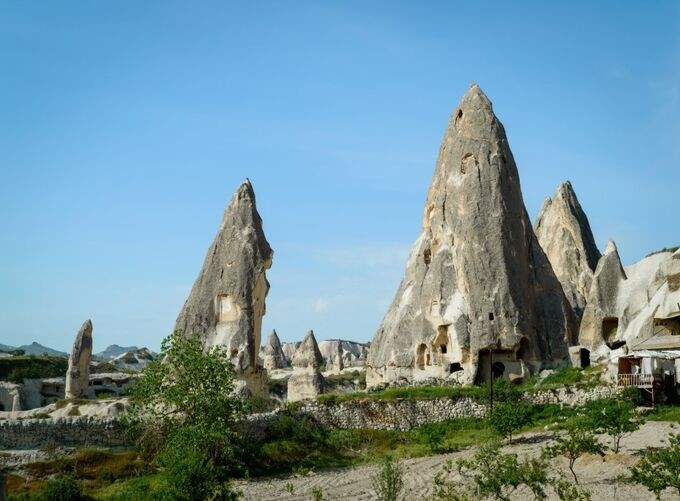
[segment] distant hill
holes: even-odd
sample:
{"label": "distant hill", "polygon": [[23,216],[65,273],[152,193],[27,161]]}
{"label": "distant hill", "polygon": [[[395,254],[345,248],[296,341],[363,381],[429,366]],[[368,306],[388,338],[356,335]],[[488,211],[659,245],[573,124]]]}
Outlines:
{"label": "distant hill", "polygon": [[12,346],[1,344],[0,345],[0,351],[6,352],[10,352],[16,349],[17,348]]}
{"label": "distant hill", "polygon": [[36,342],[34,342],[29,345],[22,345],[16,348],[24,351],[26,355],[42,355],[46,353],[51,356],[59,356],[68,357],[68,353],[44,346]]}
{"label": "distant hill", "polygon": [[109,346],[101,352],[94,354],[95,357],[106,360],[110,360],[123,354],[129,352],[133,352],[139,349],[137,346],[130,346],[126,347],[115,344]]}

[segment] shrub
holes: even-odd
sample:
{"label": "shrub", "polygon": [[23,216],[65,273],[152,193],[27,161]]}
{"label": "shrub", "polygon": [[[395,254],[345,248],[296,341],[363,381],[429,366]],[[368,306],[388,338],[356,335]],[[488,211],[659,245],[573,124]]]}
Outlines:
{"label": "shrub", "polygon": [[403,469],[398,461],[390,456],[386,456],[378,472],[371,478],[374,491],[379,501],[396,501],[400,498],[404,487],[403,476]]}
{"label": "shrub", "polygon": [[614,452],[619,453],[620,439],[627,434],[631,433],[639,428],[643,421],[637,417],[633,403],[629,401],[617,399],[604,399],[589,402],[583,407],[586,412],[585,420],[586,418],[589,422],[591,429],[599,433],[604,433],[612,437],[614,441]]}
{"label": "shrub", "polygon": [[644,486],[656,495],[657,500],[659,500],[661,492],[668,488],[675,488],[680,496],[680,435],[671,435],[669,438],[670,443],[669,447],[657,450],[649,450],[644,453],[642,459],[635,466],[630,469],[631,473],[631,480]]}
{"label": "shrub", "polygon": [[516,403],[500,403],[495,406],[489,418],[489,423],[492,429],[502,438],[508,438],[511,442],[513,432],[517,431],[530,422],[531,416],[529,408],[526,404]]}
{"label": "shrub", "polygon": [[[137,438],[139,447],[157,454],[158,461],[166,468],[168,484],[171,491],[182,499],[198,499],[208,493],[221,499],[228,499],[235,494],[230,491],[227,481],[241,466],[240,456],[237,452],[239,439],[234,430],[235,419],[242,413],[242,402],[233,394],[235,374],[227,350],[217,347],[205,353],[198,339],[185,337],[177,332],[163,341],[160,358],[149,365],[132,390],[132,404],[125,421],[128,431]],[[182,483],[189,492],[183,494],[178,491]]]}
{"label": "shrub", "polygon": [[73,477],[70,475],[64,475],[56,479],[47,482],[40,498],[41,500],[48,501],[79,501],[85,499],[81,492],[80,488]]}
{"label": "shrub", "polygon": [[543,451],[544,456],[550,458],[560,456],[566,457],[568,461],[570,471],[576,484],[579,483],[574,468],[576,460],[586,453],[597,454],[604,457],[605,446],[599,442],[589,427],[587,421],[583,420],[576,420],[567,427],[566,435],[556,438],[554,445],[546,447]]}

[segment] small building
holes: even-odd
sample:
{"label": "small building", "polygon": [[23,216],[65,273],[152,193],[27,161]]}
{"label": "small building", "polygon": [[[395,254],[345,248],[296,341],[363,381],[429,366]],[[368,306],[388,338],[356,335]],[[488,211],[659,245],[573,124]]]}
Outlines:
{"label": "small building", "polygon": [[677,382],[677,375],[680,370],[680,336],[663,334],[655,336],[633,346],[627,355],[619,357],[618,362],[617,384],[622,387],[633,386],[640,388],[649,392],[654,400],[656,390],[661,390],[674,387]]}

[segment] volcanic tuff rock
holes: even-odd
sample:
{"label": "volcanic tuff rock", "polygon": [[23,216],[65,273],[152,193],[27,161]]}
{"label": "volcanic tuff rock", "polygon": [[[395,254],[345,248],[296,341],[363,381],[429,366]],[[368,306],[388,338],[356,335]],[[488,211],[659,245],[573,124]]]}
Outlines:
{"label": "volcanic tuff rock", "polygon": [[325,340],[319,343],[319,349],[324,361],[327,370],[332,371],[341,371],[344,367],[344,359],[343,340]]}
{"label": "volcanic tuff rock", "polygon": [[220,345],[227,349],[236,369],[237,376],[246,386],[251,393],[262,393],[265,389],[266,374],[257,364],[261,338],[261,324],[265,309],[265,300],[269,287],[265,271],[271,267],[273,252],[265,237],[260,216],[256,208],[255,195],[250,182],[246,181],[241,185],[233,196],[225,212],[218,232],[207,253],[203,266],[177,319],[175,327],[186,335],[200,337],[206,349]]}
{"label": "volcanic tuff rock", "polygon": [[307,399],[314,398],[323,391],[324,381],[321,371],[324,361],[315,338],[313,331],[310,330],[305,337],[296,351],[292,362],[293,368],[293,372],[288,381],[288,401],[292,402]]}
{"label": "volcanic tuff rock", "polygon": [[274,329],[269,336],[263,349],[263,365],[266,370],[282,369],[288,367],[288,361],[285,356],[278,335]]}
{"label": "volcanic tuff rock", "polygon": [[465,383],[488,375],[489,349],[493,349],[494,369],[510,379],[521,378],[539,367],[567,364],[567,344],[576,340],[576,319],[545,254],[538,243],[523,203],[517,169],[502,126],[493,113],[491,103],[478,86],[473,84],[453,113],[443,140],[425,207],[422,232],[412,247],[404,278],[388,311],[373,340],[368,358],[367,383],[372,386],[401,379],[409,380],[449,376]]}
{"label": "volcanic tuff rock", "polygon": [[570,304],[580,319],[586,304],[586,300],[592,281],[593,274],[601,255],[597,247],[586,215],[583,210],[569,181],[559,185],[554,197],[545,199],[536,221],[535,232],[541,246],[546,254]]}
{"label": "volcanic tuff rock", "polygon": [[680,350],[680,250],[661,251],[650,255],[633,265],[623,268],[614,242],[610,241],[596,269],[580,328],[579,339],[581,345],[590,351],[591,360],[599,361],[615,358],[619,353],[618,349],[631,350],[662,350],[667,349]]}
{"label": "volcanic tuff rock", "polygon": [[87,319],[83,324],[77,334],[74,342],[71,354],[69,358],[65,384],[65,399],[81,398],[87,395],[89,387],[89,377],[92,352],[92,334],[93,328],[91,320]]}

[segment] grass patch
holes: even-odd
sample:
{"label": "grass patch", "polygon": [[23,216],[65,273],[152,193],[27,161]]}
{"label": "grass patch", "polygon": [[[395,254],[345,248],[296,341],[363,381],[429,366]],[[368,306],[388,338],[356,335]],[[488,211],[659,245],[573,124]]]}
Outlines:
{"label": "grass patch", "polygon": [[652,421],[668,421],[673,422],[680,423],[680,406],[676,405],[658,405],[656,408],[645,413],[645,419]]}
{"label": "grass patch", "polygon": [[487,398],[488,390],[486,387],[474,386],[414,386],[416,387],[390,388],[379,391],[363,393],[323,394],[317,397],[318,401],[324,403],[338,403],[356,400],[383,400],[416,399],[452,398],[467,397],[478,399]]}
{"label": "grass patch", "polygon": [[69,456],[59,457],[49,461],[38,462],[27,465],[26,469],[31,476],[40,479],[66,472],[71,472],[88,487],[94,487],[110,483],[119,479],[133,477],[149,471],[150,457],[134,451],[113,451],[102,449],[84,448]]}

